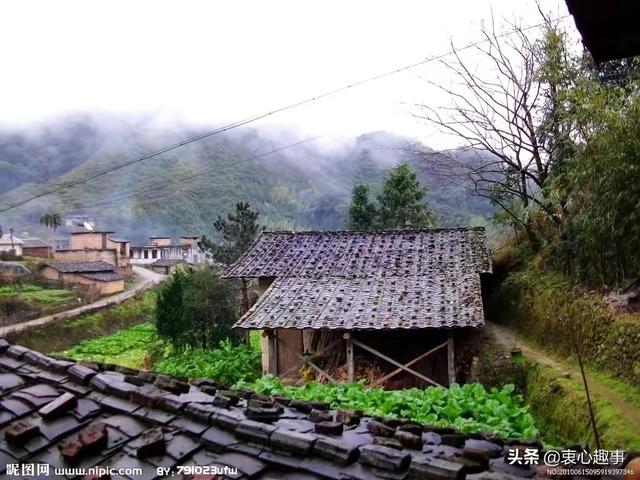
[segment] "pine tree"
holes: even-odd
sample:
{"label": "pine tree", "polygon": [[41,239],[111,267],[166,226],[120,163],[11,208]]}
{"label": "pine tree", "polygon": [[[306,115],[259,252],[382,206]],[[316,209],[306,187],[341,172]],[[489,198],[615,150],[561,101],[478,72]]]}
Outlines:
{"label": "pine tree", "polygon": [[227,265],[232,263],[239,258],[242,253],[244,253],[257,236],[264,228],[257,223],[259,213],[251,210],[248,203],[240,202],[236,204],[235,213],[229,213],[226,219],[219,216],[214,223],[214,228],[222,235],[222,243],[219,244],[203,236],[201,243],[202,248],[209,253],[214,260]]}
{"label": "pine tree", "polygon": [[391,169],[384,181],[382,193],[378,197],[379,204],[376,224],[379,229],[400,229],[409,226],[416,228],[433,228],[436,224],[435,216],[431,209],[424,202],[426,190],[420,183],[415,172],[406,164],[402,163]]}
{"label": "pine tree", "polygon": [[369,187],[363,184],[356,184],[353,189],[351,201],[348,210],[348,217],[346,223],[347,229],[364,231],[374,229],[375,225],[376,210],[375,205],[369,200]]}

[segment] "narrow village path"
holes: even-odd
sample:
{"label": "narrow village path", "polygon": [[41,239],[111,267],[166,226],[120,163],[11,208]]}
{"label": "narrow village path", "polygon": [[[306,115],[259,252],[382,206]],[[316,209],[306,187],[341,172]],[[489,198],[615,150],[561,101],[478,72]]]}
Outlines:
{"label": "narrow village path", "polygon": [[[524,356],[528,359],[552,368],[558,371],[560,375],[566,376],[568,373],[571,378],[582,382],[580,371],[576,368],[561,361],[550,357],[544,352],[525,344],[516,332],[504,326],[488,322],[486,325],[487,331],[502,347],[509,351],[514,348],[519,348]],[[595,398],[602,397],[606,399],[630,421],[638,426],[638,431],[640,431],[640,410],[635,406],[627,401],[621,394],[587,374],[587,380],[591,395]]]}
{"label": "narrow village path", "polygon": [[132,266],[134,273],[139,277],[139,281],[130,289],[122,292],[86,305],[62,312],[34,319],[17,324],[0,327],[0,337],[16,332],[28,329],[56,321],[78,317],[78,316],[118,304],[134,296],[138,293],[146,290],[163,281],[166,277],[166,275],[159,274],[143,267]]}

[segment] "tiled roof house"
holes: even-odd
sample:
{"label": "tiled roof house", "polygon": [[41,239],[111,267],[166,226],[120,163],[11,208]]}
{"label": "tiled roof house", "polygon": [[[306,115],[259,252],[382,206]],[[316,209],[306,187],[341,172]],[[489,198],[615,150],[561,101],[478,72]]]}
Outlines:
{"label": "tiled roof house", "polygon": [[[436,346],[441,351],[448,350],[448,363],[453,363],[453,329],[482,326],[484,322],[480,275],[492,271],[483,228],[453,228],[430,230],[406,230],[371,232],[264,232],[251,247],[226,273],[227,277],[248,279],[257,278],[264,291],[258,300],[236,324],[238,328],[264,330],[263,365],[265,371],[276,374],[291,370],[296,362],[300,363],[314,341],[307,338],[316,332],[329,331],[344,335],[347,363],[352,362],[354,346],[385,359],[388,354],[379,351],[381,335],[398,344],[423,342],[423,353]],[[449,365],[448,381],[454,380],[453,365]]]}
{"label": "tiled roof house", "polygon": [[51,280],[56,280],[66,285],[80,284],[95,286],[103,295],[116,293],[124,290],[124,280],[127,278],[116,271],[117,267],[109,263],[102,261],[86,261],[84,262],[67,262],[47,263],[40,271],[40,275],[44,278]]}

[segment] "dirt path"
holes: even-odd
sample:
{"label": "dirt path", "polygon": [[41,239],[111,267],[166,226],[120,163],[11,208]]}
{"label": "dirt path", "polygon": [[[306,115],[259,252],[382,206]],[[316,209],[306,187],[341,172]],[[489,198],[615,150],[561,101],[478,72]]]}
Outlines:
{"label": "dirt path", "polygon": [[63,319],[73,318],[120,303],[153,286],[163,281],[167,277],[147,269],[133,265],[133,272],[139,277],[140,281],[130,289],[93,303],[69,310],[31,320],[17,324],[5,326],[0,328],[0,337],[20,331]]}
{"label": "dirt path", "polygon": [[[514,348],[519,348],[525,357],[536,362],[550,367],[556,370],[563,376],[569,376],[575,380],[582,381],[581,375],[579,370],[558,360],[550,358],[546,353],[531,347],[523,343],[516,332],[503,326],[492,323],[486,323],[487,331],[502,347],[509,351]],[[606,399],[630,421],[637,424],[640,432],[640,410],[632,404],[627,401],[622,395],[606,385],[587,375],[587,380],[592,397],[602,397]]]}

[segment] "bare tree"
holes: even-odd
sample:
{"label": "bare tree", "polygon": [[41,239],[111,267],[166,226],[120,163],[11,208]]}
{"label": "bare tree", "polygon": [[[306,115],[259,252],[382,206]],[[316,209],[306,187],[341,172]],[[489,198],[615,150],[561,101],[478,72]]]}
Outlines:
{"label": "bare tree", "polygon": [[539,127],[545,116],[544,110],[546,86],[539,77],[540,49],[528,30],[515,26],[508,34],[496,32],[494,21],[489,28],[482,27],[483,42],[468,48],[483,65],[490,67],[491,72],[481,76],[462,52],[453,47],[453,60],[441,62],[456,80],[449,86],[427,81],[448,96],[452,103],[438,108],[422,105],[417,116],[437,126],[441,131],[458,137],[463,145],[458,149],[435,153],[424,153],[424,160],[451,182],[470,190],[472,194],[489,198],[505,212],[516,223],[527,229],[525,215],[533,206],[543,210],[556,224],[558,220],[554,206],[544,197],[551,166],[549,151],[539,136]]}

